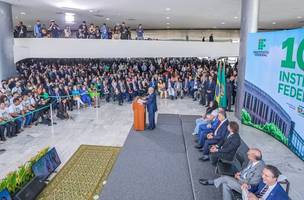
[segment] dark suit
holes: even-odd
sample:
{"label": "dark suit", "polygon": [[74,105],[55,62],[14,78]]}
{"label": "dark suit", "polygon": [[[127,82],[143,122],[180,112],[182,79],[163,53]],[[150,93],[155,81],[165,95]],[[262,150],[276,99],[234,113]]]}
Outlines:
{"label": "dark suit", "polygon": [[[276,184],[276,185],[270,193],[266,200],[288,200],[288,196],[287,194],[279,183]],[[262,181],[260,181],[258,185],[252,185],[248,192],[250,192],[254,193],[256,195],[260,194],[260,193],[263,189],[265,187],[265,183]]]}
{"label": "dark suit", "polygon": [[[204,142],[208,133],[213,132],[216,130],[220,123],[220,121],[217,117],[209,124],[210,123],[206,124],[202,124],[199,126],[198,133],[199,144],[202,145],[204,145]],[[211,125],[211,127],[207,127],[210,125]]]}
{"label": "dark suit", "polygon": [[232,100],[233,84],[233,82],[229,80],[227,80],[226,85],[226,89],[227,105],[227,110],[229,111],[231,110]]}
{"label": "dark suit", "polygon": [[154,129],[155,127],[155,113],[157,110],[156,94],[154,93],[153,93],[148,96],[147,104],[147,108],[148,114],[149,124],[148,128],[150,129]]}
{"label": "dark suit", "polygon": [[209,153],[209,148],[210,146],[218,143],[219,142],[229,134],[228,130],[227,126],[228,128],[229,121],[227,119],[221,124],[220,124],[218,128],[213,132],[213,138],[211,139],[206,139],[203,144],[204,154],[204,155],[208,155]]}
{"label": "dark suit", "polygon": [[[211,83],[209,79],[206,84],[206,92],[207,96],[206,94],[207,98],[207,104],[208,106],[210,102],[214,100],[215,91],[216,85],[214,81],[211,81]],[[211,92],[208,92],[209,91]]]}
{"label": "dark suit", "polygon": [[231,161],[233,160],[237,150],[241,143],[241,139],[239,135],[240,134],[235,133],[231,135],[227,135],[227,137],[221,140],[218,144],[218,152],[212,153],[211,154],[211,161],[213,165],[216,165],[217,161],[221,158],[222,159]]}

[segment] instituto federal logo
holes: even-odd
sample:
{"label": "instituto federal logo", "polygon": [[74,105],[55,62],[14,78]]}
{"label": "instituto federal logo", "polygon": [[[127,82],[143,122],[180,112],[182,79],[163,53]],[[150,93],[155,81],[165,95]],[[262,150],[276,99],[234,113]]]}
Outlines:
{"label": "instituto federal logo", "polygon": [[267,48],[266,43],[266,39],[264,38],[260,39],[258,41],[258,49],[257,51],[253,51],[254,55],[257,56],[267,57],[267,56],[269,53],[270,52],[266,50]]}
{"label": "instituto federal logo", "polygon": [[260,51],[264,50],[264,49],[266,46],[265,41],[266,43],[266,39],[259,39],[258,44],[258,50],[262,50]]}

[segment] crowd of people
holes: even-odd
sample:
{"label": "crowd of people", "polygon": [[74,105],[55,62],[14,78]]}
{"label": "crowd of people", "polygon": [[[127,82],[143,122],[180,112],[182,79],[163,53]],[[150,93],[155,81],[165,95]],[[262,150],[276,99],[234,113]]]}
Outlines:
{"label": "crowd of people", "polygon": [[[154,88],[161,98],[169,98],[172,100],[188,96],[202,105],[207,105],[214,101],[215,86],[217,69],[216,60],[208,60],[196,58],[146,58],[144,59],[49,59],[36,60],[30,59],[17,63],[18,76],[1,81],[0,92],[0,100],[1,140],[6,140],[5,133],[7,137],[14,137],[25,128],[30,127],[34,124],[36,125],[40,123],[50,125],[50,103],[57,113],[57,117],[63,119],[69,118],[68,112],[76,108],[79,109],[85,107],[99,107],[101,100],[105,102],[113,102],[121,106],[126,102],[131,103],[136,96],[142,96],[147,94],[149,86]],[[227,91],[230,90],[229,95],[228,102],[231,102],[227,108],[229,112],[233,103],[236,91],[235,90],[237,72],[236,69],[227,64],[226,68],[227,78]]]}
{"label": "crowd of people", "polygon": [[[74,37],[84,39],[113,39],[130,40],[132,39],[130,27],[124,22],[117,24],[111,28],[111,27],[104,23],[100,26],[92,23],[88,24],[84,21],[81,23],[76,31],[72,31],[71,27],[67,24],[63,29],[58,25],[55,20],[51,20],[48,26],[44,24],[41,24],[40,20],[36,20],[36,24],[33,27],[33,36],[37,38],[60,38],[58,37],[70,38]],[[29,37],[27,27],[21,20],[17,25],[14,30],[14,37],[19,38],[24,38]],[[135,40],[144,40],[144,30],[142,24],[139,24],[136,30],[136,35]],[[76,34],[73,36],[74,32]]]}
{"label": "crowd of people", "polygon": [[[126,40],[132,40],[131,28],[124,22],[115,25],[111,27],[104,23],[100,26],[93,23],[87,24],[85,20],[79,25],[77,29],[72,29],[71,26],[67,25],[63,28],[58,25],[55,20],[51,20],[48,26],[46,24],[42,24],[40,20],[36,20],[36,22],[33,28],[33,32],[29,32],[26,25],[24,25],[22,21],[19,21],[14,30],[14,37],[17,38],[35,37],[36,38],[69,38],[92,39],[112,39],[119,40],[117,39]],[[144,29],[142,25],[143,24],[139,24],[135,31],[136,36],[132,39],[141,40],[151,40],[151,38],[144,38]],[[202,42],[208,41],[210,42],[214,42],[213,34],[209,34],[209,40],[205,40],[205,36],[202,36]],[[186,41],[189,41],[189,35],[186,36]]]}
{"label": "crowd of people", "polygon": [[[128,58],[126,59],[29,59],[16,64],[18,75],[1,81],[0,92],[0,139],[4,142],[8,138],[13,137],[22,132],[24,128],[29,128],[34,125],[42,124],[51,125],[50,114],[51,108],[59,119],[70,119],[69,111],[90,107],[99,107],[101,102],[121,105],[126,102],[132,102],[135,97],[146,95],[150,87],[155,90],[160,99],[168,98],[173,101],[178,98],[182,99],[187,97],[199,102],[200,105],[207,107],[206,112],[202,117],[196,120],[196,125],[193,134],[197,143],[196,147],[202,154],[201,161],[205,162],[210,160],[215,167],[221,160],[233,161],[242,141],[239,134],[239,126],[237,122],[228,120],[227,112],[231,111],[231,105],[235,102],[237,69],[225,63],[227,103],[227,108],[219,107],[215,99],[215,92],[217,72],[217,61],[197,58]],[[280,173],[278,169],[271,165],[266,165],[262,158],[262,152],[256,148],[250,148],[247,153],[249,162],[247,166],[232,177],[224,175],[214,180],[203,178],[199,180],[201,184],[206,185],[222,186],[224,199],[232,199],[232,190],[243,195],[244,199],[254,200],[259,199],[278,199],[287,200],[288,196],[278,182]]]}
{"label": "crowd of people", "polygon": [[[249,200],[258,200],[262,199],[267,200],[288,200],[288,195],[279,182],[284,178],[279,177],[281,174],[277,167],[270,165],[266,165],[262,158],[262,153],[260,149],[252,148],[247,149],[243,152],[245,148],[241,146],[243,142],[239,134],[239,126],[237,122],[228,120],[225,108],[218,107],[216,101],[212,101],[207,109],[205,114],[195,122],[196,125],[193,134],[197,144],[195,147],[202,153],[202,157],[198,159],[203,162],[211,161],[211,164],[219,168],[228,169],[229,173],[220,173],[221,177],[214,179],[209,179],[207,176],[198,180],[203,185],[214,185],[217,189],[221,186],[223,193],[223,200],[229,200],[236,199],[235,197],[239,195],[238,199]],[[235,164],[236,157],[240,157],[240,153],[247,154],[247,158],[241,159],[248,160],[248,164],[246,165],[238,171],[234,170],[233,163]]]}

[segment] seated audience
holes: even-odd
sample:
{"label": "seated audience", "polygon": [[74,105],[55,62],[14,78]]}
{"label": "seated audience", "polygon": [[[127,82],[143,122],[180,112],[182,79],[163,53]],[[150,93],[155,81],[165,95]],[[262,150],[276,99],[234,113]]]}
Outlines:
{"label": "seated audience", "polygon": [[257,200],[261,199],[268,200],[287,200],[289,199],[287,194],[282,187],[278,182],[278,179],[281,173],[280,172],[275,166],[270,165],[266,165],[262,173],[262,179],[258,184],[254,185],[243,184],[242,187],[243,200]]}
{"label": "seated audience", "polygon": [[[36,125],[41,124],[51,125],[50,106],[58,117],[64,116],[67,110],[71,111],[75,108],[85,108],[85,105],[99,107],[100,103],[105,99],[105,103],[113,101],[121,105],[125,102],[131,103],[136,96],[146,96],[149,86],[160,92],[161,98],[168,98],[167,91],[169,91],[172,99],[187,97],[192,95],[195,83],[193,77],[199,82],[202,76],[207,73],[215,76],[216,70],[216,62],[212,60],[193,58],[135,58],[133,59],[37,59],[30,59],[19,62],[16,65],[19,75],[2,81],[0,85],[0,102],[5,102],[1,110],[0,108],[0,119],[3,133],[8,137],[14,136],[21,131],[23,127],[31,127],[32,123]],[[199,125],[197,129],[208,133],[214,131],[218,125],[213,124],[217,114],[213,117],[204,117],[205,122]],[[210,103],[211,107],[207,111],[208,114],[217,107]],[[86,25],[84,21],[82,29],[86,29]]]}
{"label": "seated audience", "polygon": [[201,179],[200,178],[200,183],[203,185],[214,185],[218,189],[221,185],[222,187],[223,195],[223,199],[226,200],[232,200],[232,195],[231,197],[232,190],[241,194],[242,192],[242,186],[245,185],[257,185],[260,181],[262,177],[262,172],[264,168],[265,165],[263,160],[262,159],[262,154],[260,150],[255,148],[251,148],[247,153],[249,161],[248,165],[244,169],[239,172],[238,172],[232,177],[224,175],[220,177],[213,180]]}
{"label": "seated audience", "polygon": [[198,142],[198,145],[195,146],[195,148],[199,149],[203,148],[203,144],[199,143],[204,139],[202,138],[205,138],[207,134],[216,130],[220,123],[220,121],[217,116],[218,115],[209,115],[209,119],[207,120],[211,121],[207,124],[201,124],[199,127],[198,132],[198,136],[197,134],[198,139],[195,141]]}
{"label": "seated audience", "polygon": [[203,124],[207,124],[211,122],[212,116],[210,119],[210,115],[215,116],[213,117],[217,117],[218,112],[217,107],[218,109],[218,105],[216,101],[212,101],[211,103],[210,101],[210,106],[206,109],[206,113],[200,118],[196,119],[196,125],[193,133],[191,134],[193,135],[197,135],[199,130],[199,126]]}
{"label": "seated audience", "polygon": [[213,145],[210,149],[210,158],[212,165],[216,165],[219,159],[228,160],[228,161],[232,161],[241,142],[241,139],[239,135],[239,126],[237,122],[233,121],[230,121],[228,127],[229,134],[224,138],[216,145]]}
{"label": "seated audience", "polygon": [[220,110],[218,114],[218,118],[220,122],[220,123],[216,129],[212,132],[209,133],[203,137],[201,137],[201,141],[198,142],[203,146],[203,157],[199,159],[203,161],[209,160],[209,149],[211,145],[213,145],[217,144],[222,140],[228,135],[228,126],[229,122],[227,118],[226,113],[224,110]]}

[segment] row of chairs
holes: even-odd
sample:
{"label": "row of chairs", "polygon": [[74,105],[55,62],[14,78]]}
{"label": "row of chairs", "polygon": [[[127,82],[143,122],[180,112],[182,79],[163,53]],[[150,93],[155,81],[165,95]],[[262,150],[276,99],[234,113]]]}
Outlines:
{"label": "row of chairs", "polygon": [[[248,145],[242,140],[241,139],[241,143],[232,161],[221,159],[219,161],[215,169],[215,173],[218,175],[221,175],[234,176],[234,174],[240,171],[245,168],[248,164],[249,160],[248,161],[247,153],[249,149]],[[280,175],[278,181],[283,187],[287,193],[288,195],[290,187],[290,183],[285,175]],[[242,200],[242,195],[235,191],[232,191],[232,194],[233,200]]]}

